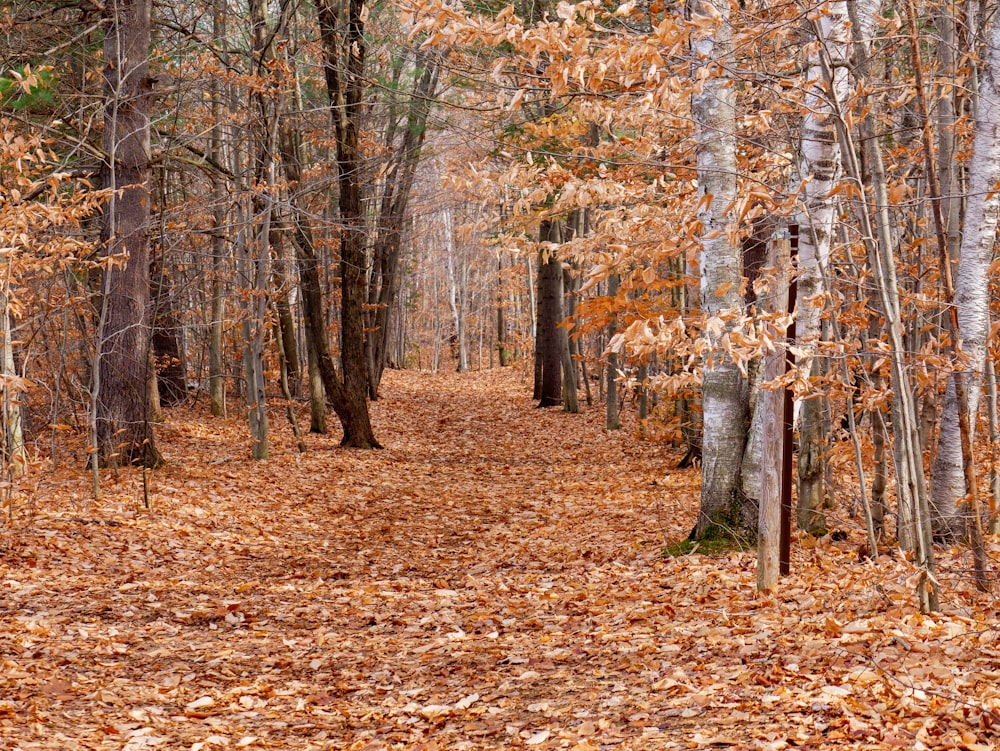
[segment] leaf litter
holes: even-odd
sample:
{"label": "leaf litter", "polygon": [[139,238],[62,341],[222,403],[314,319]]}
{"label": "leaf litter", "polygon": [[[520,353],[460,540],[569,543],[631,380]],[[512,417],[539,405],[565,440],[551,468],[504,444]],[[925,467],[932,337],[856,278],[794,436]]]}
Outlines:
{"label": "leaf litter", "polygon": [[850,543],[802,540],[793,547],[793,572],[773,594],[755,593],[754,551],[672,557],[662,552],[692,527],[698,499],[698,470],[676,471],[677,453],[660,444],[638,441],[634,429],[607,433],[598,406],[577,415],[534,409],[518,372],[510,369],[473,374],[390,373],[372,414],[383,452],[338,449],[336,436],[309,436],[310,452],[297,454],[288,427],[273,420],[272,459],[258,463],[245,458],[247,439],[240,421],[208,418],[196,409],[175,411],[159,437],[170,464],[147,477],[153,509],[144,511],[139,470],[106,481],[102,501],[87,500],[87,479],[77,466],[54,471],[41,485],[31,510],[14,513],[0,540],[0,743],[4,749],[423,749],[816,749],[996,749],[1000,709],[1000,642],[993,601],[974,594],[960,550],[942,551],[942,569],[954,571],[943,613],[923,617],[915,610],[909,581],[915,570],[902,556],[862,562]]}

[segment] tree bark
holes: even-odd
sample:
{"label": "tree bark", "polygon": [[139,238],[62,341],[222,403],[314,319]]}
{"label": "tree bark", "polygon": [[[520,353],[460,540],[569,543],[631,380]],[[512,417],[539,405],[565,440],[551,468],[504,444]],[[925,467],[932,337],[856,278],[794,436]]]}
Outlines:
{"label": "tree bark", "polygon": [[[394,154],[390,168],[385,177],[373,247],[372,275],[369,287],[368,355],[369,369],[369,396],[375,400],[387,364],[390,323],[390,319],[400,287],[400,260],[403,242],[403,234],[413,183],[426,134],[426,123],[437,88],[442,55],[432,50],[421,50],[416,53],[415,66],[418,71],[406,116],[402,139]],[[393,147],[391,135],[387,147]],[[390,123],[390,131],[396,130]]]}
{"label": "tree bark", "polygon": [[[758,409],[754,417],[759,421],[761,446],[759,504],[757,524],[757,588],[761,591],[771,589],[777,582],[780,571],[781,497],[781,482],[785,409],[785,388],[763,388],[758,397]],[[773,243],[773,267],[778,270],[768,294],[771,312],[780,313],[787,311],[789,282],[787,270],[790,266],[790,241],[784,239]],[[784,374],[786,362],[785,345],[777,344],[773,351],[764,355],[762,382],[770,384]]]}
{"label": "tree bark", "polygon": [[[616,383],[618,367],[618,357],[616,351],[608,351],[608,362],[602,382],[606,384],[606,430],[618,430],[622,427],[620,419],[617,388]],[[618,274],[614,273],[608,276],[608,297],[614,299],[619,292],[620,279]],[[612,341],[617,332],[616,320],[613,316],[608,325],[608,341]]]}
{"label": "tree bark", "polygon": [[558,324],[562,317],[561,293],[562,289],[562,269],[554,245],[559,242],[560,229],[558,225],[559,220],[543,220],[539,229],[540,241],[550,245],[541,249],[539,276],[540,282],[537,355],[541,364],[541,392],[539,396],[539,408],[562,405],[562,361],[558,330]]}
{"label": "tree bark", "polygon": [[[833,102],[845,102],[849,93],[848,66],[850,31],[846,2],[831,2],[811,27],[816,42],[810,64],[803,121],[799,173],[803,186],[804,204],[798,218],[799,234],[796,335],[798,339],[800,367],[808,369],[811,381],[820,375],[820,364],[814,360],[817,342],[822,338],[822,319],[827,299],[826,273],[832,238],[836,204],[833,191],[841,177],[841,165],[837,143],[837,110]],[[798,467],[797,517],[800,529],[816,534],[826,531],[824,478],[826,398],[816,393],[802,403],[799,417],[800,429]]]}
{"label": "tree bark", "polygon": [[[226,417],[226,364],[224,352],[224,332],[226,304],[224,266],[227,253],[227,241],[225,197],[227,192],[224,178],[216,172],[212,172],[213,223],[212,234],[211,285],[211,315],[209,349],[210,410],[213,416]],[[221,114],[222,86],[216,77],[212,79],[212,132],[210,140],[210,156],[217,165],[226,161],[223,155],[223,130]],[[224,0],[213,0],[213,33],[216,39],[224,38],[226,17]]]}
{"label": "tree bark", "polygon": [[[365,220],[361,203],[361,162],[357,130],[363,107],[363,73],[365,53],[363,0],[347,0],[338,6],[326,0],[317,3],[318,20],[324,56],[324,70],[336,136],[339,212],[342,225],[340,240],[341,309],[341,372],[334,364],[328,345],[316,254],[307,234],[298,231],[297,253],[307,333],[315,347],[318,366],[328,398],[332,401],[344,432],[341,446],[353,448],[380,448],[371,424],[368,402],[368,384],[363,309],[366,296]],[[296,172],[298,155],[289,153]]]}
{"label": "tree bark", "polygon": [[149,280],[149,114],[151,95],[148,58],[150,39],[150,0],[111,0],[105,5],[104,148],[107,160],[102,169],[102,186],[112,192],[104,207],[101,237],[102,254],[107,261],[102,278],[102,311],[95,365],[98,371],[97,422],[98,451],[102,461],[113,464],[134,463],[154,468],[161,462],[148,416],[147,385],[150,341]]}
{"label": "tree bark", "polygon": [[[691,15],[717,20],[701,29],[693,41],[696,62],[693,72],[698,82],[692,101],[692,112],[695,120],[699,205],[698,218],[703,229],[701,244],[701,314],[710,317],[724,310],[743,311],[744,301],[741,294],[742,266],[739,247],[730,240],[728,208],[736,198],[735,88],[725,73],[732,51],[729,3],[710,0],[691,0]],[[737,533],[741,518],[741,501],[738,491],[738,483],[747,430],[747,381],[729,355],[713,346],[704,362],[702,383],[703,423],[701,503],[694,536],[699,539],[717,530],[730,534]]]}
{"label": "tree bark", "polygon": [[150,272],[153,291],[153,312],[152,345],[159,400],[162,405],[175,406],[187,398],[187,385],[183,357],[179,340],[182,331],[180,318],[177,314],[171,282],[158,258],[153,261]]}
{"label": "tree bark", "polygon": [[933,506],[935,528],[952,535],[963,534],[966,522],[954,503],[968,492],[959,416],[958,379],[963,379],[968,401],[968,442],[974,442],[975,420],[981,387],[989,328],[988,271],[992,260],[1000,210],[1000,194],[995,190],[1000,178],[1000,86],[997,79],[1000,74],[1000,24],[994,22],[984,60],[969,179],[970,185],[960,255],[955,283],[955,306],[957,310],[958,330],[954,335],[959,345],[960,370],[950,377],[944,399],[934,465]]}

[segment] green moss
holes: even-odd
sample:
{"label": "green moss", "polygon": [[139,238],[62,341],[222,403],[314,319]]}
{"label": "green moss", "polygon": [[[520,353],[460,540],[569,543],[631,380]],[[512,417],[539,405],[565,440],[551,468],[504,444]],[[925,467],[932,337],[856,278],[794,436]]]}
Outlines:
{"label": "green moss", "polygon": [[697,554],[709,556],[717,556],[726,554],[731,551],[745,549],[745,545],[733,538],[720,536],[698,540],[687,538],[665,546],[662,552],[663,557],[676,557]]}
{"label": "green moss", "polygon": [[753,542],[739,532],[739,525],[733,523],[729,515],[724,513],[712,515],[711,522],[705,527],[699,539],[694,537],[694,529],[688,538],[666,546],[663,550],[664,557],[673,557],[697,553],[710,556],[724,555],[732,551],[743,551],[753,547]]}

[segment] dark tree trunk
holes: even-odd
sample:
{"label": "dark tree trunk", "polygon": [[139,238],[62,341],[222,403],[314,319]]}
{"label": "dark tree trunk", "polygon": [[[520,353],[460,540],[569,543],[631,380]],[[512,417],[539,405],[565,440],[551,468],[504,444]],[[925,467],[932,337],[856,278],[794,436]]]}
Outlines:
{"label": "dark tree trunk", "polygon": [[[603,382],[606,384],[606,429],[611,430],[617,430],[622,428],[619,411],[617,384],[616,382],[618,367],[617,352],[611,351],[608,354],[608,364],[606,368],[606,376]],[[618,295],[620,280],[619,276],[616,272],[608,277],[608,296],[612,301]],[[616,318],[612,317],[608,326],[608,341],[612,340],[617,332],[617,323]]]}
{"label": "dark tree trunk", "polygon": [[[308,225],[296,218],[294,234],[307,335],[314,349],[323,385],[343,428],[342,446],[356,448],[380,448],[371,424],[368,406],[368,385],[363,312],[366,295],[365,221],[361,204],[361,162],[357,136],[357,122],[362,110],[362,78],[365,50],[364,41],[363,0],[348,0],[342,5],[334,5],[327,0],[321,0],[317,5],[319,26],[325,59],[325,75],[336,133],[341,237],[341,373],[337,371],[328,343],[317,259]],[[293,188],[302,180],[295,134],[287,129],[283,134],[281,150],[287,177]]]}
{"label": "dark tree trunk", "polygon": [[[435,95],[440,68],[439,59],[433,51],[419,51],[416,58],[416,68],[422,71],[415,81],[402,139],[385,180],[373,250],[373,270],[369,298],[368,332],[369,396],[375,400],[388,359],[390,319],[400,287],[400,259],[403,242],[403,230],[413,183],[425,137],[429,103]],[[394,146],[391,142],[396,129],[390,125],[387,147]]]}
{"label": "dark tree trunk", "polygon": [[270,244],[275,260],[272,270],[273,298],[276,319],[274,323],[276,339],[280,336],[284,352],[284,361],[286,366],[289,391],[294,399],[299,395],[300,389],[301,367],[293,314],[289,299],[289,288],[286,269],[287,255],[285,244],[288,228],[283,219],[272,223],[270,234]]}
{"label": "dark tree trunk", "polygon": [[150,271],[154,300],[152,343],[160,405],[175,406],[183,401],[187,394],[185,371],[179,337],[181,330],[181,323],[175,308],[170,279],[166,276],[162,264],[157,260],[153,260]]}
{"label": "dark tree trunk", "polygon": [[[535,314],[534,329],[533,364],[533,399],[537,401],[542,398],[542,387],[543,365],[542,345],[543,339],[541,331],[542,311],[542,290],[541,271],[543,263],[543,257],[541,252],[538,257],[539,262],[535,280],[532,286],[535,290],[534,305]],[[529,270],[531,262],[530,256],[528,260]]]}
{"label": "dark tree trunk", "polygon": [[[537,349],[540,356],[541,368],[541,390],[539,407],[558,406],[562,404],[562,360],[558,329],[558,325],[562,317],[562,270],[561,263],[553,250],[542,250],[543,258],[539,273],[540,285],[540,312],[538,330],[539,343]],[[556,242],[559,234],[558,223],[546,220],[541,223],[540,236],[541,241]]]}
{"label": "dark tree trunk", "polygon": [[511,353],[507,346],[507,328],[505,312],[505,299],[504,294],[505,286],[503,276],[504,269],[502,255],[498,255],[498,275],[496,299],[496,330],[499,365],[505,367],[511,365]]}
{"label": "dark tree trunk", "polygon": [[106,265],[103,276],[97,364],[97,436],[100,461],[113,464],[136,463],[155,467],[160,461],[148,416],[147,388],[150,339],[149,310],[149,112],[151,94],[148,60],[150,37],[150,0],[110,0],[104,5],[105,109],[104,148],[107,160],[102,169],[102,186],[114,191],[103,208],[102,253],[107,258],[115,258]]}

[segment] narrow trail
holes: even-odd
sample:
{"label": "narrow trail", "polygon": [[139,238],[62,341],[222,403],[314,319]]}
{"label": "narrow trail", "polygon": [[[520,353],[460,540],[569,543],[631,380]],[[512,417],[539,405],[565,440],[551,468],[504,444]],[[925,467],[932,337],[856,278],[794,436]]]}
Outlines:
{"label": "narrow trail", "polygon": [[[791,579],[780,602],[754,594],[752,553],[663,559],[663,542],[680,538],[691,525],[697,497],[696,475],[671,471],[676,456],[625,431],[608,434],[598,407],[577,415],[535,409],[514,371],[460,375],[390,373],[372,415],[385,451],[341,451],[332,437],[310,437],[310,452],[300,456],[274,408],[274,456],[264,463],[245,460],[247,440],[240,421],[209,419],[193,411],[173,415],[159,435],[170,464],[150,477],[152,511],[142,510],[139,472],[106,484],[104,501],[88,501],[83,473],[68,468],[44,478],[27,508],[19,508],[0,541],[0,748],[21,749],[488,749],[517,747],[591,749],[754,748],[800,746],[892,748],[894,743],[857,704],[844,710],[854,686],[871,702],[879,698],[866,654],[843,643],[843,622],[886,610],[864,566]],[[799,568],[847,560],[848,552],[797,550]],[[859,602],[846,603],[845,590],[862,592]]]}

